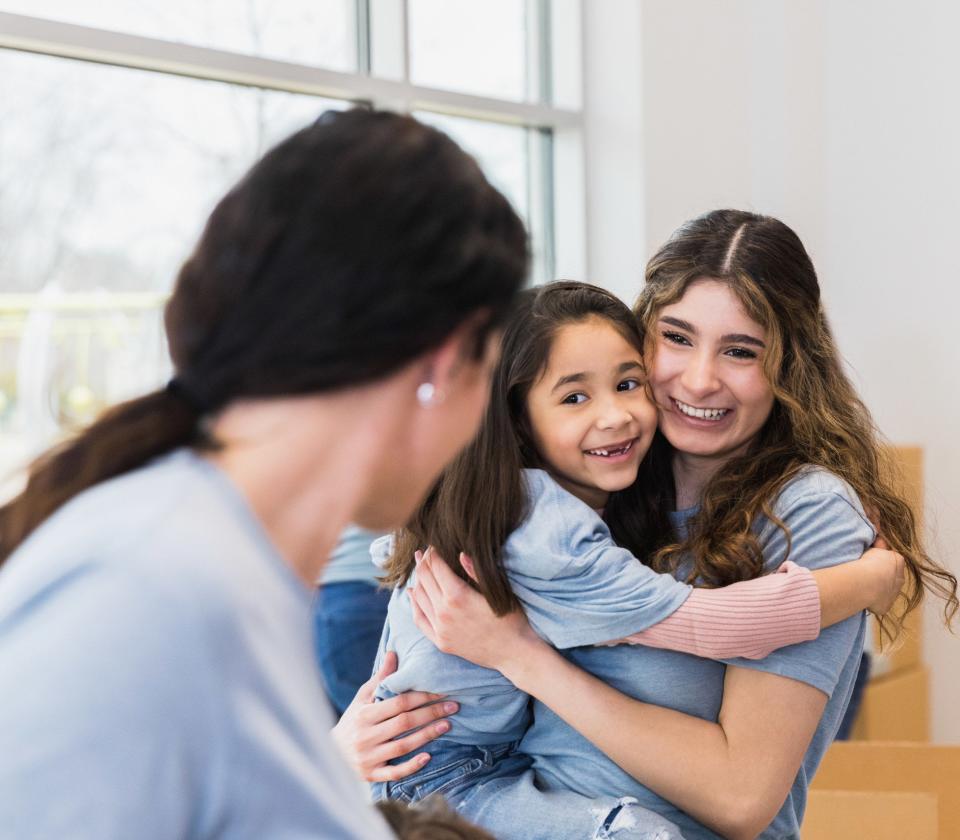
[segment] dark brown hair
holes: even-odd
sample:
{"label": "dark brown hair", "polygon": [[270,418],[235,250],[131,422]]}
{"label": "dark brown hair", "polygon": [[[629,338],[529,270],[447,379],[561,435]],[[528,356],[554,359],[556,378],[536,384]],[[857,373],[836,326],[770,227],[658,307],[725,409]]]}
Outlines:
{"label": "dark brown hair", "polygon": [[414,805],[407,805],[397,801],[386,800],[377,802],[376,806],[384,817],[399,840],[495,840],[492,835],[468,822],[449,808],[440,796],[433,795]]}
{"label": "dark brown hair", "polygon": [[[461,550],[473,559],[479,580],[476,587],[499,615],[518,605],[501,564],[501,551],[511,532],[521,524],[526,514],[526,496],[521,469],[546,467],[535,446],[526,406],[529,390],[545,370],[554,336],[561,327],[597,317],[608,322],[640,353],[642,341],[635,319],[627,306],[610,292],[584,283],[557,282],[523,292],[505,326],[500,359],[493,375],[491,397],[477,437],[446,469],[407,527],[398,533],[393,553],[388,563],[385,584],[392,586],[405,584],[413,568],[415,551],[432,545],[456,573],[466,579],[457,559]],[[650,522],[648,517],[667,514],[637,495],[648,490],[636,484],[611,496],[605,515],[615,540],[641,558],[653,547],[650,537],[667,526]]]}
{"label": "dark brown hair", "polygon": [[763,574],[763,559],[753,524],[762,514],[790,534],[771,508],[783,486],[808,465],[823,467],[848,482],[877,523],[890,545],[907,559],[908,590],[899,616],[919,605],[926,588],[945,599],[944,615],[948,624],[958,609],[956,578],[925,553],[915,518],[901,490],[904,485],[868,411],[845,374],[821,302],[817,274],[797,234],[777,219],[735,210],[717,210],[684,224],[648,262],[645,285],[635,308],[645,334],[648,359],[654,351],[658,316],[663,307],[680,299],[692,282],[706,278],[728,284],[751,318],[766,329],[768,349],[764,356],[764,372],[776,398],[772,412],[748,453],[727,462],[706,484],[700,506],[683,541],[667,534],[650,564],[659,571],[675,571],[685,558],[692,558],[689,578],[716,587]]}
{"label": "dark brown hair", "polygon": [[320,393],[382,379],[440,343],[470,318],[477,322],[474,351],[478,359],[490,330],[499,326],[529,267],[526,228],[505,198],[488,183],[475,161],[444,134],[405,115],[358,109],[328,113],[271,149],[216,206],[195,249],[182,268],[165,312],[165,326],[176,373],[174,385],[115,407],[82,433],[42,455],[30,468],[26,489],[0,510],[0,562],[4,559],[51,513],[86,488],[127,471],[177,447],[216,445],[203,436],[201,418],[237,399]]}

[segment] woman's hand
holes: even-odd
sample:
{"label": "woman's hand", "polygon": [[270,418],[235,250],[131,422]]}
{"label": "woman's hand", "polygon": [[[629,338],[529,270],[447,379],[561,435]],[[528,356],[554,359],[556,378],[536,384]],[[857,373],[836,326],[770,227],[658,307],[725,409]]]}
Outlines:
{"label": "woman's hand", "polygon": [[[431,548],[425,554],[417,553],[416,585],[409,590],[412,603],[414,619],[418,627],[442,652],[453,654],[485,667],[506,672],[513,661],[522,657],[534,646],[546,645],[531,628],[523,612],[519,610],[497,617],[484,598],[456,575]],[[459,561],[468,575],[475,579],[472,561],[462,553]]]}
{"label": "woman's hand", "polygon": [[[404,778],[424,766],[430,759],[429,753],[423,752],[398,765],[389,765],[388,761],[408,753],[450,730],[450,722],[443,720],[432,722],[458,711],[459,705],[453,701],[441,702],[443,695],[421,692],[407,692],[376,703],[374,693],[378,684],[397,669],[397,658],[395,652],[388,652],[381,667],[359,690],[331,734],[340,751],[362,779],[369,782],[395,781]],[[396,737],[413,729],[417,730],[401,738]]]}
{"label": "woman's hand", "polygon": [[868,609],[875,614],[881,616],[889,612],[904,588],[905,582],[905,564],[904,557],[898,553],[889,549],[888,543],[879,535],[870,549],[857,561],[864,566],[873,581],[873,594]]}

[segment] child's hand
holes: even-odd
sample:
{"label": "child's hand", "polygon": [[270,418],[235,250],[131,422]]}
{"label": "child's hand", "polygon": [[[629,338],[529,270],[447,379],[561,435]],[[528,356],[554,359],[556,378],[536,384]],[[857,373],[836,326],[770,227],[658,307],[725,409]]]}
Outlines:
{"label": "child's hand", "polygon": [[905,564],[904,557],[891,549],[882,537],[878,537],[870,549],[858,561],[868,570],[875,594],[870,603],[868,609],[875,614],[881,616],[890,611],[904,587],[905,581]]}
{"label": "child's hand", "polygon": [[[449,722],[442,720],[432,725],[427,724],[457,711],[459,707],[454,701],[441,702],[443,695],[410,691],[380,702],[375,702],[374,693],[378,684],[398,668],[395,652],[388,652],[381,667],[361,688],[331,733],[340,751],[362,779],[372,782],[396,781],[420,769],[431,759],[429,753],[423,752],[398,765],[389,765],[388,761],[410,752],[450,730]],[[396,740],[397,736],[412,729],[417,731]]]}
{"label": "child's hand", "polygon": [[[417,553],[416,586],[409,589],[415,621],[418,627],[442,652],[453,654],[485,667],[503,671],[512,657],[517,656],[531,644],[544,644],[530,627],[522,610],[497,617],[484,598],[458,577],[431,548],[424,554]],[[459,559],[468,576],[475,579],[472,561],[462,553]]]}

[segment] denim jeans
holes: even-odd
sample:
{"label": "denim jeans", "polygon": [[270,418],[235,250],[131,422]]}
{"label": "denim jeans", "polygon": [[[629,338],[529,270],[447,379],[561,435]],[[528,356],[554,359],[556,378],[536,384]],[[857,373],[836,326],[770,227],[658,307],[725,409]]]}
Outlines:
{"label": "denim jeans", "polygon": [[342,714],[360,687],[371,675],[391,593],[365,582],[343,582],[323,585],[314,605],[315,649],[330,701],[338,715]]}
{"label": "denim jeans", "polygon": [[[547,791],[539,788],[528,756],[516,750],[516,743],[487,746],[469,746],[437,738],[423,748],[432,755],[430,764],[402,781],[372,784],[373,799],[391,798],[414,804],[431,795],[441,795],[461,816],[484,828],[500,840],[653,840],[683,840],[681,833],[673,824],[653,812],[640,807],[632,797],[587,797],[568,791]],[[399,763],[407,759],[409,755],[394,760]]]}

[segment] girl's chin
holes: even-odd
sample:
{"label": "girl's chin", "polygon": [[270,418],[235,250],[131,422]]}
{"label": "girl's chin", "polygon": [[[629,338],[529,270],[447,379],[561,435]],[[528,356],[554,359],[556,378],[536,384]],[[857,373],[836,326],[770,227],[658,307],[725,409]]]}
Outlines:
{"label": "girl's chin", "polygon": [[626,489],[636,482],[638,474],[638,464],[628,465],[622,469],[618,470],[610,470],[611,474],[600,478],[596,481],[598,489],[610,493],[617,492]]}
{"label": "girl's chin", "polygon": [[706,456],[720,453],[726,448],[714,437],[695,432],[688,429],[669,429],[664,426],[662,430],[665,438],[674,451],[685,454],[694,454]]}
{"label": "girl's chin", "polygon": [[668,442],[677,454],[703,458],[711,458],[728,459],[743,453],[750,442],[750,438],[746,441],[719,441],[715,439],[704,440],[701,435],[675,435],[671,436],[664,434]]}

